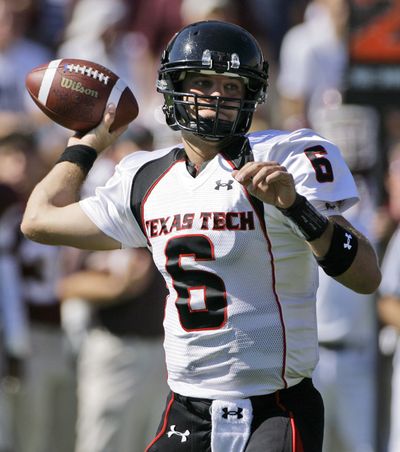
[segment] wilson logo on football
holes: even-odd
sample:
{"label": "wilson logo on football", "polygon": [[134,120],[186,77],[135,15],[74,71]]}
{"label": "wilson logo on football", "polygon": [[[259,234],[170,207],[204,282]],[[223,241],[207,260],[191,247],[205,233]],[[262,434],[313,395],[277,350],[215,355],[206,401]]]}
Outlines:
{"label": "wilson logo on football", "polygon": [[61,86],[64,88],[68,89],[96,98],[98,98],[98,91],[88,88],[84,87],[80,82],[76,82],[70,79],[63,77],[62,76],[61,81]]}

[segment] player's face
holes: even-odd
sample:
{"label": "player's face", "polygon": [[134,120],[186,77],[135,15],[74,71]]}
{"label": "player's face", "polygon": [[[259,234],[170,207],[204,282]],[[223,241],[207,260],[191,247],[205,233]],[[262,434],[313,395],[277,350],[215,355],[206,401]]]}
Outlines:
{"label": "player's face", "polygon": [[[213,119],[216,115],[216,102],[215,97],[222,97],[238,99],[243,99],[245,92],[245,86],[242,78],[236,77],[232,77],[221,75],[212,75],[197,73],[188,73],[183,83],[183,91],[202,96],[210,96],[209,98],[203,97],[198,101],[202,104],[198,109],[199,115],[204,118]],[[221,102],[219,112],[219,118],[223,120],[233,122],[236,118],[237,114],[237,110],[233,109],[229,109],[229,107],[237,107],[239,102],[225,100]],[[214,108],[208,108],[207,105],[214,106]]]}

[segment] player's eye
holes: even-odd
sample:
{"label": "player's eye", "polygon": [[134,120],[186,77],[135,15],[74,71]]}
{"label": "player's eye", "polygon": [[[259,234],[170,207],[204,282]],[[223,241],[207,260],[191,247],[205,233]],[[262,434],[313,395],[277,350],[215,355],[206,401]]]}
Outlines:
{"label": "player's eye", "polygon": [[212,81],[208,79],[204,79],[198,78],[200,79],[196,79],[192,80],[192,84],[191,82],[193,88],[204,89],[210,89],[212,86]]}
{"label": "player's eye", "polygon": [[233,82],[233,83],[231,82],[224,85],[224,88],[226,92],[235,93],[241,93],[242,91],[242,85],[239,83]]}

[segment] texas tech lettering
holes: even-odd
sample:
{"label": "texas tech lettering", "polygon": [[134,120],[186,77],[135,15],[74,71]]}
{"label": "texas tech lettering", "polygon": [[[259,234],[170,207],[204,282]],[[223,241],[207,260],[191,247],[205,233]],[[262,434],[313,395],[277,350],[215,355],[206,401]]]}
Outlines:
{"label": "texas tech lettering", "polygon": [[169,217],[154,219],[146,221],[146,227],[147,233],[149,237],[156,237],[161,235],[165,235],[175,231],[179,231],[187,229],[192,229],[195,215],[194,213],[190,213],[183,215],[179,214]]}
{"label": "texas tech lettering", "polygon": [[199,215],[202,221],[200,229],[205,230],[254,230],[254,218],[252,210],[247,212],[203,212]]}
{"label": "texas tech lettering", "polygon": [[202,212],[198,214],[193,213],[181,214],[177,214],[171,217],[167,217],[148,220],[145,222],[148,236],[152,238],[178,231],[192,229],[220,231],[229,230],[243,231],[255,229],[254,220],[254,214],[252,210],[245,212]]}

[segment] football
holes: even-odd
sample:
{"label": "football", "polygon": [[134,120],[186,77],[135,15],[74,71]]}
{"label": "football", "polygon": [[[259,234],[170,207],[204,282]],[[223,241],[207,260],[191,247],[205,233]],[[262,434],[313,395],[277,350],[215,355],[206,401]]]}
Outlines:
{"label": "football", "polygon": [[116,117],[110,128],[111,132],[129,123],[137,117],[139,110],[137,101],[133,93],[124,81],[106,67],[90,61],[78,59],[57,59],[33,69],[26,76],[26,88],[36,105],[52,120],[63,127],[79,132],[86,132],[97,126],[101,122],[105,108],[110,103],[114,103],[116,107]]}

